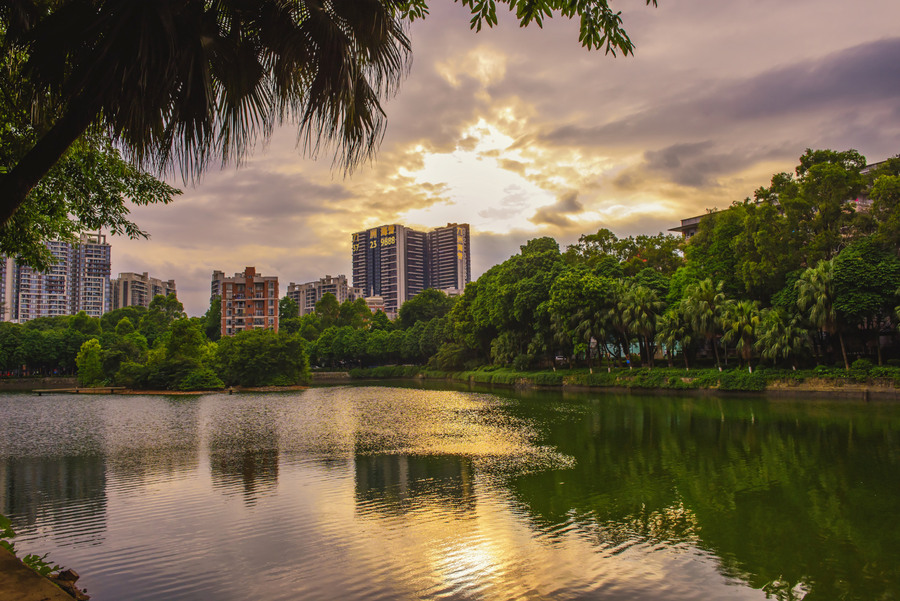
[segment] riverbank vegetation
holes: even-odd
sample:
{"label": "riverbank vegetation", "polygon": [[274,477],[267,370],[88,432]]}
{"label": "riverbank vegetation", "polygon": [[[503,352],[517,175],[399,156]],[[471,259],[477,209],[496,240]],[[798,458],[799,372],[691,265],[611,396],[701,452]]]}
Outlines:
{"label": "riverbank vegetation", "polygon": [[[396,323],[361,330],[346,323],[308,340],[311,358],[319,365],[352,367],[396,363],[424,365],[429,371],[488,377],[482,366],[502,367],[549,382],[568,378],[604,386],[612,379],[664,387],[693,387],[715,379],[715,386],[759,390],[767,378],[839,378],[857,381],[876,367],[876,377],[893,381],[900,356],[897,334],[900,275],[900,158],[892,158],[865,171],[866,159],[854,151],[807,150],[794,174],[778,173],[751,197],[701,217],[697,233],[687,241],[665,234],[619,238],[607,229],[583,236],[563,252],[551,237],[527,241],[520,253],[488,270],[457,299],[445,299],[438,291],[426,291],[404,305]],[[404,318],[404,312],[426,304],[434,309],[418,318]],[[565,376],[568,368],[583,368],[588,374]],[[516,378],[509,372],[493,372],[490,378]],[[736,368],[746,375],[727,375]]]}
{"label": "riverbank vegetation", "polygon": [[233,386],[297,385],[309,381],[309,364],[304,342],[296,335],[254,329],[219,341],[211,340],[207,335],[211,311],[204,317],[188,318],[175,295],[155,297],[148,308],[128,307],[109,312],[98,319],[83,314],[38,319],[22,324],[0,323],[0,368],[10,375],[77,375],[80,386],[113,385],[139,389],[174,390],[210,390]]}
{"label": "riverbank vegetation", "polygon": [[489,366],[467,371],[447,372],[415,366],[384,366],[350,369],[351,378],[363,380],[415,378],[472,384],[486,384],[515,387],[548,387],[677,390],[710,390],[760,392],[768,389],[823,390],[839,391],[846,386],[863,385],[875,389],[900,388],[900,367],[887,366],[878,368],[862,358],[856,361],[849,372],[842,369],[819,366],[813,369],[791,370],[765,367],[751,372],[740,368],[721,370],[713,368],[691,369],[662,367],[652,368],[613,368],[590,371],[584,368],[521,372],[510,368]]}

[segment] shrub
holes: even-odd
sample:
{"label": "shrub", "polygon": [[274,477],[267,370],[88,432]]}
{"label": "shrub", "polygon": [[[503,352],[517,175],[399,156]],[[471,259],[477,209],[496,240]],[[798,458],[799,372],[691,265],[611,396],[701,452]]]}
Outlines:
{"label": "shrub", "polygon": [[726,371],[721,373],[719,377],[719,387],[722,390],[735,391],[760,391],[765,390],[766,386],[765,378],[761,374],[745,372],[741,369],[736,371]]}
{"label": "shrub", "polygon": [[141,388],[145,387],[147,380],[147,369],[144,365],[131,361],[124,361],[120,366],[116,374],[114,379],[117,385],[132,388]]}
{"label": "shrub", "polygon": [[518,373],[512,372],[495,372],[492,377],[492,383],[496,384],[509,385],[514,385],[520,376]]}
{"label": "shrub", "polygon": [[214,371],[205,367],[201,367],[191,371],[177,384],[176,389],[183,391],[224,389],[224,384]]}
{"label": "shrub", "polygon": [[867,359],[861,358],[854,361],[851,365],[851,369],[858,371],[868,372],[872,369],[873,363]]}
{"label": "shrub", "polygon": [[[418,366],[400,365],[389,365],[369,368],[352,368],[349,372],[350,377],[354,379],[384,379],[407,378],[415,377],[422,372],[422,368]],[[443,373],[441,372],[431,372],[434,373]]]}
{"label": "shrub", "polygon": [[528,376],[528,378],[534,385],[549,386],[558,386],[562,384],[563,380],[563,376],[561,373],[547,372],[538,372]]}
{"label": "shrub", "polygon": [[533,363],[534,357],[528,354],[523,354],[516,356],[513,360],[512,365],[515,370],[521,372],[526,371],[530,368]]}

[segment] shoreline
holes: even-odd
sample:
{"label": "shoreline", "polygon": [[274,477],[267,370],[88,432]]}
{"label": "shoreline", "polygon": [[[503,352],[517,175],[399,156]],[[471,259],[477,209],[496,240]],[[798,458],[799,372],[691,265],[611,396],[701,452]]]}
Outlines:
{"label": "shoreline", "polygon": [[[261,392],[287,392],[303,390],[321,384],[344,384],[385,381],[428,382],[462,385],[476,385],[506,389],[539,389],[579,392],[608,392],[616,394],[634,394],[723,396],[762,395],[775,398],[798,397],[843,399],[869,401],[878,400],[887,401],[900,400],[900,389],[889,379],[875,379],[866,383],[854,382],[849,378],[810,378],[806,380],[791,380],[773,379],[760,389],[724,389],[719,386],[697,386],[693,387],[628,385],[629,377],[617,385],[593,385],[577,381],[571,376],[559,375],[559,383],[536,382],[526,374],[503,374],[502,382],[488,376],[493,372],[476,372],[484,375],[479,377],[470,372],[435,375],[421,372],[414,375],[394,375],[381,377],[371,374],[354,376],[349,372],[313,372],[311,383],[304,385],[249,387],[227,387],[223,389],[188,391],[131,389],[112,387],[82,388],[60,378],[54,378],[52,383],[42,379],[5,380],[0,390],[6,392],[33,392],[37,394],[99,394],[171,396],[195,396],[209,394],[227,394]],[[49,384],[71,384],[65,387],[41,388],[36,386]]]}
{"label": "shoreline", "polygon": [[806,379],[773,378],[760,387],[748,387],[713,385],[683,385],[693,383],[696,377],[680,377],[673,385],[665,386],[646,385],[639,380],[640,375],[623,372],[610,376],[616,384],[585,384],[585,374],[553,374],[556,382],[547,382],[543,374],[513,373],[498,373],[499,377],[491,377],[492,372],[462,372],[435,374],[421,372],[414,375],[383,376],[358,374],[352,378],[354,382],[394,380],[416,382],[443,382],[460,385],[477,385],[507,389],[555,390],[577,392],[607,392],[617,394],[691,395],[708,396],[742,396],[753,395],[774,398],[826,398],[862,401],[900,401],[900,387],[890,378],[870,378],[865,382],[853,381],[852,376],[828,377],[810,376]]}

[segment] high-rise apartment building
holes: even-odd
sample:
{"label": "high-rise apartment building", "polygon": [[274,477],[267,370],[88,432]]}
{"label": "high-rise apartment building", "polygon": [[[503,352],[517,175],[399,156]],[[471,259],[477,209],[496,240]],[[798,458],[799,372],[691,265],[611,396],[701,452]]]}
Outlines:
{"label": "high-rise apartment building", "polygon": [[301,284],[289,283],[287,290],[287,296],[298,303],[300,317],[314,312],[316,303],[327,293],[333,294],[339,303],[364,297],[362,289],[351,287],[345,275],[332,276],[328,275],[316,281]]}
{"label": "high-rise apartment building", "polygon": [[56,261],[47,272],[41,273],[27,266],[17,265],[12,257],[5,259],[0,274],[0,289],[3,295],[2,319],[22,323],[39,317],[73,315],[83,310],[92,317],[98,317],[110,310],[111,304],[110,274],[111,270],[111,248],[103,234],[82,234],[79,243],[49,241],[45,243]]}
{"label": "high-rise apartment building", "polygon": [[15,259],[8,257],[0,257],[0,321],[4,321],[8,322],[13,321],[14,309],[17,297],[17,280]]}
{"label": "high-rise apartment building", "polygon": [[222,300],[222,336],[230,336],[240,331],[254,329],[270,329],[277,332],[279,327],[279,289],[277,276],[263,276],[256,273],[255,267],[246,267],[243,273],[237,273],[232,277],[216,277],[223,272],[213,272],[213,282],[219,282]]}
{"label": "high-rise apartment building", "polygon": [[469,225],[452,223],[444,227],[437,228],[427,233],[427,268],[428,282],[427,287],[445,291],[451,294],[460,294],[471,278],[470,237]]}
{"label": "high-rise apartment building", "polygon": [[365,297],[380,296],[384,299],[385,311],[389,316],[396,316],[400,305],[425,289],[427,280],[426,269],[426,234],[395,224],[381,226],[352,234],[353,286],[361,289]]}
{"label": "high-rise apartment building", "polygon": [[166,296],[170,294],[177,294],[175,280],[164,280],[150,277],[147,272],[141,274],[130,272],[126,273],[120,273],[116,279],[112,281],[112,309],[117,309],[129,306],[139,306],[148,307],[153,298],[158,295]]}
{"label": "high-rise apartment building", "polygon": [[74,247],[73,276],[72,280],[74,284],[74,301],[73,314],[83,310],[90,316],[99,317],[111,309],[111,247],[106,241],[106,235],[98,234],[82,234],[80,243]]}
{"label": "high-rise apartment building", "polygon": [[468,224],[450,224],[427,233],[417,231],[394,223],[352,234],[353,286],[361,289],[365,297],[379,296],[383,298],[386,314],[395,318],[400,306],[426,288],[436,288],[452,293],[459,293],[471,279],[469,230]]}
{"label": "high-rise apartment building", "polygon": [[222,283],[225,278],[225,273],[219,270],[215,270],[212,275],[211,282],[211,290],[210,301],[217,296],[221,298],[222,294]]}

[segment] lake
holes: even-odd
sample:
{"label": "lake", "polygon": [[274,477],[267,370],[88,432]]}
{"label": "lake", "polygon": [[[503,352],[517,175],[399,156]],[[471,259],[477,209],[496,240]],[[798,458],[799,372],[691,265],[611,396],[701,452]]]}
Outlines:
{"label": "lake", "polygon": [[522,392],[383,385],[319,387],[295,392],[165,396],[1,394],[0,404],[0,511],[13,520],[19,552],[47,553],[53,562],[76,569],[93,600],[522,599],[682,600],[736,599],[883,600],[900,598],[900,404],[728,397],[615,395],[603,393]]}

